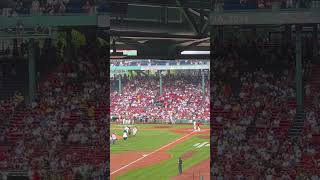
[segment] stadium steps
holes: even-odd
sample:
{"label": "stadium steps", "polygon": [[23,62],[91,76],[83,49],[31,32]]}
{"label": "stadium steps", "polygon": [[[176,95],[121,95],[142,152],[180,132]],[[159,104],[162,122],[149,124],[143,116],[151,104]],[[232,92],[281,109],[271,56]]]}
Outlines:
{"label": "stadium steps", "polygon": [[[23,105],[19,105],[13,114],[13,115],[9,121],[10,121],[10,127],[13,129],[9,131],[7,138],[8,136],[8,140],[10,143],[14,143],[18,141],[17,140],[21,139],[23,136],[22,132],[20,131],[20,127],[23,126],[24,122],[23,123],[24,117],[25,117],[27,113],[24,110],[25,106]],[[14,129],[16,129],[17,130],[12,130]]]}
{"label": "stadium steps", "polygon": [[306,115],[306,113],[302,110],[301,110],[297,112],[294,118],[293,124],[291,128],[290,128],[288,133],[289,137],[295,137],[301,135],[303,131],[304,126],[304,122]]}
{"label": "stadium steps", "polygon": [[[305,97],[304,100],[304,105],[306,108],[310,108],[312,105],[312,101],[314,97],[312,97],[312,94],[314,94],[314,92],[318,92],[320,88],[320,65],[315,65],[312,69],[312,73],[311,80],[309,81],[311,85],[311,97]],[[300,111],[298,111],[295,116],[292,127],[290,128],[288,133],[290,137],[295,137],[301,135],[303,131],[304,125],[304,120],[306,116],[306,113],[302,110]]]}

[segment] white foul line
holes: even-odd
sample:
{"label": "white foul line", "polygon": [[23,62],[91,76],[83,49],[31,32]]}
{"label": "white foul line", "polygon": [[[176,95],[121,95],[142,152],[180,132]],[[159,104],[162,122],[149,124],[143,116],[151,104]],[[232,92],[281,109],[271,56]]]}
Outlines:
{"label": "white foul line", "polygon": [[168,144],[164,146],[163,146],[160,148],[152,152],[151,153],[144,156],[124,166],[110,173],[110,175],[111,175],[131,165],[147,157],[152,154],[154,154],[154,153],[159,151],[164,148],[182,139],[194,133],[195,132],[192,132],[188,134]]}

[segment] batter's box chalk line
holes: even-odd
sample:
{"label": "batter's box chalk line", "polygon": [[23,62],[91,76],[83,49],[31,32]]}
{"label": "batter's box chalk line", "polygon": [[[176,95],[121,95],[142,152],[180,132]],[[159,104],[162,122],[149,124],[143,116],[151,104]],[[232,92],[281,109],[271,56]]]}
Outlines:
{"label": "batter's box chalk line", "polygon": [[210,146],[210,143],[208,142],[204,142],[202,143],[197,143],[193,145],[193,146],[197,148],[206,147]]}

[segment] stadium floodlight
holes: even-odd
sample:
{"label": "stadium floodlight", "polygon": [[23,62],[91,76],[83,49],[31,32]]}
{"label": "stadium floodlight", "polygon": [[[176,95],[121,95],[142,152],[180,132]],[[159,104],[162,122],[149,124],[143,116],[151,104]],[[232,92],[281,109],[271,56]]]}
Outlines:
{"label": "stadium floodlight", "polygon": [[210,51],[183,51],[182,50],[181,55],[210,55]]}

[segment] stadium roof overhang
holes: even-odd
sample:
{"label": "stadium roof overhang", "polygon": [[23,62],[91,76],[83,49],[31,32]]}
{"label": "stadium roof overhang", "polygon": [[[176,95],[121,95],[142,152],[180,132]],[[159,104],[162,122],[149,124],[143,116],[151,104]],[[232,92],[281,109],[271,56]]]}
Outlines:
{"label": "stadium roof overhang", "polygon": [[210,11],[209,8],[210,1],[201,1],[179,0],[171,1],[149,0],[130,0],[118,1],[111,0],[111,3],[123,3],[127,6],[127,10],[124,14],[118,13],[111,13],[111,22],[110,37],[111,43],[116,40],[116,49],[137,49],[140,57],[156,57],[160,58],[169,57],[173,58],[180,57],[180,52],[184,50],[209,50],[209,42],[208,19]]}

